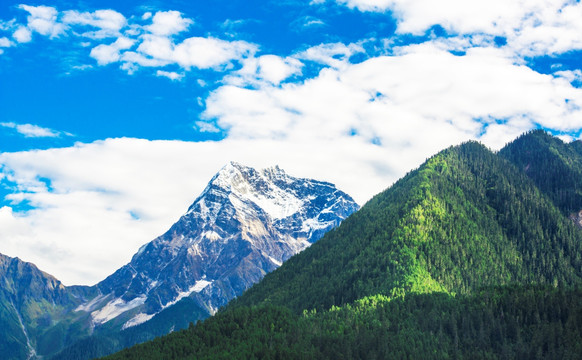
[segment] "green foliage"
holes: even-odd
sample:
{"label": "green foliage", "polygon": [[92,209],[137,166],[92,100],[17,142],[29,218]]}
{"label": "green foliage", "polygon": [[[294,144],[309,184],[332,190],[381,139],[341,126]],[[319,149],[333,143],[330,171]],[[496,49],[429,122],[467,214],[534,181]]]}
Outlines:
{"label": "green foliage", "polygon": [[494,359],[501,358],[524,359],[578,359],[582,354],[582,291],[557,289],[550,287],[529,286],[525,287],[498,287],[482,289],[471,295],[452,296],[444,293],[420,294],[409,294],[403,297],[392,299],[379,295],[365,298],[341,307],[334,307],[324,312],[306,311],[304,315],[295,315],[284,307],[264,306],[251,308],[241,307],[230,309],[198,325],[108,357],[109,360],[168,359],[429,359]]}
{"label": "green foliage", "polygon": [[175,330],[186,329],[191,322],[206,318],[206,311],[198,306],[195,301],[189,298],[184,298],[173,306],[165,309],[150,320],[145,323],[129,328],[120,332],[106,329],[98,329],[97,333],[92,336],[84,338],[65,348],[51,359],[54,360],[86,360],[107,355],[120,350],[155,338],[169,333]]}
{"label": "green foliage", "polygon": [[344,221],[342,225],[298,256],[293,257],[280,268],[233,302],[231,306],[267,304],[287,306],[297,313],[308,307],[322,310],[354,301],[359,298],[376,294],[391,296],[411,292],[430,292],[469,293],[482,286],[518,283],[537,283],[571,285],[580,283],[582,264],[582,233],[553,204],[524,173],[481,145],[473,142],[446,150],[430,159],[416,171],[410,173],[387,190],[371,199],[362,209]]}
{"label": "green foliage", "polygon": [[582,142],[578,141],[567,144],[558,138],[552,136],[542,130],[535,130],[524,134],[501,150],[499,155],[509,160],[531,177],[540,190],[548,195],[565,215],[582,210]]}

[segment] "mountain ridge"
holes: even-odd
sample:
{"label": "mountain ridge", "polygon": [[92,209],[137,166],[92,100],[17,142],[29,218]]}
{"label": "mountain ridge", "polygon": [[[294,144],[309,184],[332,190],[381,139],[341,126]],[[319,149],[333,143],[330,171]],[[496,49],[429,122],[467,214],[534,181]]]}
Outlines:
{"label": "mountain ridge", "polygon": [[[555,357],[580,358],[582,334],[575,325],[580,319],[581,300],[572,298],[582,285],[582,232],[567,216],[557,194],[569,187],[575,192],[580,190],[576,182],[558,181],[547,187],[537,186],[553,175],[551,167],[538,170],[534,176],[509,160],[504,152],[494,153],[478,142],[469,142],[441,151],[371,200],[316,243],[269,274],[209,320],[191,328],[119,353],[107,359],[152,358],[168,352],[202,358],[306,358],[366,357],[371,354],[399,357],[438,358]],[[569,151],[559,146],[554,150],[576,163],[580,160]],[[523,151],[520,146],[508,146],[505,151]],[[534,132],[525,134],[525,138],[543,136]],[[550,147],[546,141],[536,145]]]}
{"label": "mountain ridge", "polygon": [[[141,247],[127,264],[93,287],[66,287],[53,277],[40,271],[32,264],[26,265],[44,285],[31,286],[40,292],[35,298],[28,297],[31,315],[20,316],[19,308],[11,304],[18,293],[6,295],[0,305],[6,306],[7,328],[21,327],[23,331],[17,342],[9,343],[20,348],[14,358],[22,358],[51,355],[87,336],[93,336],[99,344],[115,342],[123,337],[125,346],[187,326],[188,322],[206,318],[296,253],[306,248],[319,239],[327,230],[336,226],[359,207],[350,196],[337,189],[331,183],[288,176],[279,166],[258,170],[231,161],[217,173],[180,219],[165,233]],[[30,286],[24,273],[9,284]],[[189,314],[185,316],[170,309],[177,304]],[[48,315],[40,314],[39,305]],[[145,326],[159,314],[160,318]],[[85,339],[83,343],[92,343],[91,339]],[[57,292],[60,297],[50,297]]]}

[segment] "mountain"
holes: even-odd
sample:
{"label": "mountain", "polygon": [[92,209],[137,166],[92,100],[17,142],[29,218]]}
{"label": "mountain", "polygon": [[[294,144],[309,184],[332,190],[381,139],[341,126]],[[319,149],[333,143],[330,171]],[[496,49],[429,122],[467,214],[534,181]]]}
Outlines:
{"label": "mountain", "polygon": [[[178,354],[172,358],[356,358],[387,357],[440,358],[455,357],[478,358],[533,358],[537,357],[578,358],[582,355],[581,300],[578,289],[582,284],[582,232],[567,216],[568,211],[578,209],[559,195],[578,188],[575,179],[562,179],[547,187],[529,169],[550,178],[563,162],[573,169],[581,165],[577,154],[559,146],[562,141],[535,141],[545,135],[536,132],[527,134],[496,154],[477,142],[470,142],[444,150],[379,194],[312,246],[283,264],[209,320],[191,328],[119,353],[110,359],[154,358],[162,354]],[[553,154],[562,161],[524,166],[518,159],[525,159],[517,143],[532,142],[531,153]]]}
{"label": "mountain", "polygon": [[180,219],[163,235],[145,245],[133,256],[132,261],[96,286],[102,295],[79,309],[90,313],[96,326],[116,318],[126,328],[139,324],[185,297],[191,297],[208,316],[295,254],[303,250],[316,241],[327,231],[338,225],[346,217],[358,209],[357,204],[346,194],[338,190],[330,183],[291,177],[278,167],[269,168],[260,171],[231,162],[218,173]]}
{"label": "mountain", "polygon": [[524,134],[498,152],[500,156],[507,159],[514,164],[533,180],[539,189],[550,197],[558,208],[566,215],[579,212],[582,208],[582,141],[578,140],[570,143],[566,143],[542,130],[535,130]]}
{"label": "mountain", "polygon": [[390,296],[408,292],[426,292],[441,291],[458,294],[470,293],[483,286],[519,283],[523,284],[536,283],[563,285],[579,284],[582,274],[582,233],[535,184],[522,170],[480,144],[471,142],[443,151],[375,197],[308,251],[292,259],[234,303],[244,305],[254,305],[265,302],[287,306],[296,311],[312,308],[325,309],[351,302],[363,297],[379,294]]}
{"label": "mountain", "polygon": [[290,176],[277,166],[259,171],[232,161],[218,172],[188,210],[166,233],[141,247],[129,263],[93,287],[65,287],[57,280],[28,264],[7,258],[6,270],[0,276],[3,282],[0,317],[4,316],[7,331],[0,345],[13,352],[8,358],[20,359],[53,355],[66,348],[59,358],[87,358],[104,354],[187,326],[191,322],[206,318],[292,256],[308,247],[359,207],[353,199],[330,183]]}
{"label": "mountain", "polygon": [[63,314],[72,311],[87,298],[93,294],[89,287],[66,287],[59,281],[50,275],[39,270],[35,265],[0,254],[0,353],[3,359],[11,359],[34,358],[38,352],[53,352],[58,345],[57,343],[66,341],[67,334],[59,334],[61,326],[53,326],[53,323],[63,320]]}

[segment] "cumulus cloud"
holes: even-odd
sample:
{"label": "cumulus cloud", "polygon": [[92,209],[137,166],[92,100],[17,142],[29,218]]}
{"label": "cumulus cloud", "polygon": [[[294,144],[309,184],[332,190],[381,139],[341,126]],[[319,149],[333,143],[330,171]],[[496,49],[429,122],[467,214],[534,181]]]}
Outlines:
{"label": "cumulus cloud", "polygon": [[58,12],[55,7],[41,6],[19,5],[19,8],[26,11],[30,14],[27,18],[27,26],[30,30],[51,38],[57,37],[65,32],[66,28],[64,24],[60,23],[57,19]]}
{"label": "cumulus cloud", "polygon": [[1,37],[0,40],[0,48],[5,47],[9,47],[13,45],[13,44],[9,39],[5,37]]}
{"label": "cumulus cloud", "polygon": [[159,70],[156,72],[156,76],[161,77],[165,77],[169,79],[174,81],[178,81],[184,78],[184,74],[179,74],[175,72],[171,72]]}
{"label": "cumulus cloud", "polygon": [[[457,139],[481,138],[496,149],[513,138],[514,134],[539,126],[565,131],[574,131],[582,126],[582,91],[572,86],[567,79],[538,73],[525,66],[517,65],[501,50],[490,48],[475,48],[460,57],[429,43],[401,48],[398,55],[373,58],[356,65],[347,63],[338,68],[324,68],[317,77],[299,84],[291,83],[278,87],[266,85],[256,89],[231,84],[221,87],[212,93],[207,102],[206,118],[217,119],[219,127],[229,130],[229,135],[236,138],[329,139],[354,136],[374,144],[379,144],[389,152],[401,152],[405,149],[423,149],[412,161],[397,161],[406,164],[414,163]],[[496,129],[513,129],[500,137]]]}
{"label": "cumulus cloud", "polygon": [[266,82],[274,85],[278,85],[283,81],[294,75],[300,75],[304,63],[293,57],[287,57],[285,58],[274,55],[264,55],[259,57],[251,57],[243,61],[243,67],[231,75],[225,78],[225,82],[230,84],[243,86],[246,85],[260,85],[261,83]]}
{"label": "cumulus cloud", "polygon": [[75,25],[83,25],[100,29],[95,31],[91,31],[83,33],[83,36],[95,39],[100,39],[110,37],[120,37],[120,30],[127,24],[127,20],[122,14],[110,9],[98,10],[94,12],[81,12],[74,10],[66,11],[63,13],[62,22],[66,24]]}
{"label": "cumulus cloud", "polygon": [[26,43],[31,41],[32,39],[32,33],[27,27],[21,26],[13,32],[13,37],[17,42],[22,43]]}
{"label": "cumulus cloud", "polygon": [[327,43],[312,47],[311,47],[306,50],[301,52],[296,55],[297,58],[305,60],[312,61],[337,69],[344,68],[349,65],[349,61],[350,57],[358,53],[365,53],[364,49],[361,45],[353,44],[346,45],[342,43]]}
{"label": "cumulus cloud", "polygon": [[[232,67],[232,63],[254,55],[258,48],[256,45],[243,41],[229,41],[213,37],[187,37],[176,42],[175,36],[186,31],[195,22],[177,11],[159,11],[154,14],[147,12],[138,20],[134,17],[126,18],[123,14],[111,9],[104,9],[88,12],[74,10],[58,11],[55,7],[20,5],[19,8],[29,13],[26,26],[12,21],[3,26],[13,31],[12,36],[18,44],[30,42],[34,33],[53,38],[63,35],[74,36],[101,42],[94,45],[89,54],[100,66],[119,62],[121,68],[132,74],[141,67],[163,67],[170,64],[175,64],[188,71],[194,68],[203,69],[224,70]],[[117,38],[113,43],[105,43],[101,41],[112,38]],[[93,44],[84,40],[80,45],[87,47]],[[138,45],[135,50],[131,51],[133,45]],[[143,26],[143,21],[151,22]],[[161,69],[163,74],[168,72]]]}
{"label": "cumulus cloud", "polygon": [[7,128],[13,129],[21,135],[31,138],[52,137],[61,137],[64,133],[49,128],[41,127],[37,125],[29,124],[18,124],[11,122],[4,122],[0,124],[0,126]]}
{"label": "cumulus cloud", "polygon": [[193,22],[192,20],[187,18],[183,18],[181,13],[177,11],[161,11],[156,13],[153,17],[151,25],[145,27],[145,29],[155,35],[160,36],[169,36],[177,34],[186,30]]}
{"label": "cumulus cloud", "polygon": [[336,0],[340,4],[363,11],[385,12],[389,9],[397,22],[397,33],[421,35],[437,24],[453,35],[480,35],[501,36],[507,38],[507,45],[522,56],[531,56],[559,54],[572,50],[582,49],[582,40],[579,35],[582,31],[582,24],[579,20],[582,15],[582,5],[579,1],[559,0],[531,0],[527,1],[477,0],[473,1],[453,0],[436,1],[426,0]]}
{"label": "cumulus cloud", "polygon": [[233,60],[241,60],[252,55],[256,50],[256,46],[244,41],[229,41],[213,38],[194,37],[188,38],[177,44],[174,43],[170,38],[151,35],[145,35],[135,52],[125,52],[121,58],[124,63],[130,65],[138,65],[144,67],[158,67],[170,64],[176,64],[189,71],[191,68],[206,69],[213,69],[220,70],[230,65]]}
{"label": "cumulus cloud", "polygon": [[[438,4],[425,0],[337,0],[361,11],[390,11],[398,19],[398,34],[425,34],[434,25],[441,25],[451,37],[431,39],[421,44],[396,47],[391,43],[388,57],[368,53],[362,44],[324,43],[290,55],[261,54],[256,44],[183,34],[194,22],[177,11],[146,13],[138,19],[108,12],[59,12],[49,7],[20,7],[31,14],[21,34],[11,26],[16,42],[30,42],[32,31],[53,38],[68,29],[96,28],[96,32],[80,33],[95,40],[111,35],[117,38],[94,46],[89,54],[101,65],[116,63],[129,72],[150,66],[152,74],[180,81],[189,69],[233,69],[236,61],[242,66],[227,74],[200,104],[206,109],[202,117],[192,125],[199,132],[226,134],[226,139],[215,142],[150,141],[135,139],[113,139],[61,149],[0,154],[0,179],[18,189],[6,198],[13,203],[0,209],[0,240],[7,255],[17,254],[71,284],[97,282],[128,261],[139,246],[165,231],[182,213],[214,173],[230,159],[258,167],[278,164],[292,174],[334,182],[362,203],[433,154],[448,146],[476,138],[496,150],[524,131],[540,126],[561,131],[564,139],[572,138],[582,127],[582,90],[574,86],[582,77],[579,70],[560,70],[553,74],[542,74],[525,65],[522,57],[563,52],[578,47],[579,3],[548,0],[511,4],[499,0],[470,2],[447,0]],[[506,38],[505,46],[495,45],[495,35]],[[33,210],[16,211],[21,203],[33,205]],[[317,75],[303,69],[316,63]],[[17,124],[5,123],[1,126],[19,131]],[[43,133],[30,127],[21,134]],[[105,250],[112,246],[119,250],[113,256]],[[352,63],[353,56],[362,54],[359,64]],[[459,56],[451,53],[451,49],[462,50]],[[209,85],[199,78],[200,87]]]}
{"label": "cumulus cloud", "polygon": [[124,37],[120,37],[114,42],[108,45],[102,44],[97,46],[91,50],[90,56],[97,60],[99,65],[104,65],[119,61],[121,54],[121,50],[126,50],[130,48],[134,45],[135,41],[131,39]]}

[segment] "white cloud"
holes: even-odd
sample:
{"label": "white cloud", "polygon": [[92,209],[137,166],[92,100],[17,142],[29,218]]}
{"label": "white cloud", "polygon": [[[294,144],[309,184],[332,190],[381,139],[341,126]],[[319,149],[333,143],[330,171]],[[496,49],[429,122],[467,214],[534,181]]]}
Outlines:
{"label": "white cloud", "polygon": [[19,5],[19,8],[25,10],[30,14],[27,19],[27,26],[30,30],[35,31],[40,34],[52,38],[57,37],[65,32],[66,28],[63,24],[58,22],[57,19],[58,12],[54,7],[42,6]]}
{"label": "white cloud", "polygon": [[73,10],[63,12],[62,22],[71,25],[81,25],[99,28],[97,31],[85,32],[83,36],[95,39],[100,39],[110,37],[120,37],[120,31],[127,23],[126,19],[121,13],[108,9],[105,10],[98,10],[94,12],[81,12]]}
{"label": "white cloud", "polygon": [[231,75],[226,77],[224,81],[229,84],[242,86],[247,85],[259,85],[265,81],[271,84],[278,85],[283,81],[294,75],[300,75],[303,63],[297,59],[292,57],[285,58],[274,55],[265,55],[258,57],[251,57],[244,60],[242,68]]}
{"label": "white cloud", "polygon": [[184,74],[179,74],[175,72],[171,72],[159,70],[156,72],[156,76],[161,77],[166,77],[171,80],[176,81],[182,80],[184,78]]}
{"label": "white cloud", "polygon": [[[12,36],[19,43],[31,42],[33,32],[53,38],[63,35],[72,35],[95,40],[100,40],[115,37],[116,41],[112,43],[99,43],[91,49],[90,56],[97,60],[99,65],[105,65],[116,62],[121,62],[121,68],[132,74],[141,67],[163,67],[170,64],[175,64],[186,70],[193,68],[218,70],[222,71],[232,67],[232,63],[254,55],[258,48],[256,45],[243,41],[228,41],[211,37],[188,37],[178,42],[174,41],[173,37],[187,30],[195,21],[184,17],[179,11],[159,11],[154,14],[146,13],[141,16],[142,21],[152,20],[150,25],[142,25],[133,18],[127,19],[123,14],[111,9],[103,9],[90,12],[71,10],[59,12],[55,7],[20,5],[19,8],[29,13],[26,26],[16,25],[14,21],[1,25],[14,31]],[[138,48],[134,51],[129,51],[136,43]],[[89,44],[85,41],[80,44],[85,47]],[[167,73],[161,70],[161,74]]]}
{"label": "white cloud", "polygon": [[397,33],[421,35],[435,25],[441,25],[449,34],[502,36],[507,38],[507,46],[523,56],[532,56],[563,53],[572,50],[582,49],[582,21],[582,2],[566,0],[530,0],[526,1],[480,0],[469,1],[459,0],[444,0],[440,1],[424,0],[336,0],[341,4],[364,11],[383,12],[390,9],[397,22]]}
{"label": "white cloud", "polygon": [[135,52],[125,52],[121,58],[123,62],[136,65],[150,67],[158,67],[170,64],[176,64],[189,71],[193,67],[201,69],[208,69],[212,68],[218,70],[229,66],[232,61],[239,60],[252,55],[256,50],[255,45],[242,41],[227,41],[214,38],[191,37],[186,39],[180,43],[174,44],[171,38],[152,35],[146,35],[141,38],[141,42]]}
{"label": "white cloud", "polygon": [[14,31],[13,36],[13,37],[17,42],[22,43],[26,43],[31,41],[32,39],[32,33],[27,27],[21,26],[16,30]]}
{"label": "white cloud", "polygon": [[20,134],[26,137],[32,138],[47,137],[60,137],[63,133],[61,132],[31,124],[18,124],[11,122],[0,123],[0,126],[16,130]]}
{"label": "white cloud", "polygon": [[13,201],[26,200],[36,209],[23,213],[15,213],[7,206],[0,211],[0,241],[3,253],[30,261],[68,284],[89,284],[101,280],[127,262],[140,246],[166,231],[185,211],[215,173],[231,159],[251,166],[264,167],[280,163],[291,175],[315,177],[324,180],[338,181],[341,185],[351,184],[348,191],[361,187],[361,176],[367,176],[366,184],[371,185],[371,191],[385,187],[392,178],[380,173],[368,162],[373,161],[381,162],[380,153],[372,146],[363,144],[366,149],[350,154],[354,139],[346,139],[320,144],[309,143],[299,148],[293,143],[282,143],[270,140],[252,142],[231,140],[194,143],[175,141],[151,141],[135,139],[111,139],[90,144],[79,144],[70,148],[0,154],[0,161],[9,180],[18,184],[21,191],[10,197]]}
{"label": "white cloud", "polygon": [[319,27],[326,26],[326,23],[322,20],[318,18],[311,16],[304,16],[297,19],[291,23],[291,27],[296,31],[303,31],[310,30],[314,28]]}
{"label": "white cloud", "polygon": [[296,57],[300,59],[312,61],[332,67],[337,69],[344,68],[349,65],[349,60],[352,55],[359,53],[366,53],[363,47],[357,44],[352,44],[346,45],[342,43],[328,43],[326,44],[322,44],[318,46],[311,47],[304,51],[297,54]]}
{"label": "white cloud", "polygon": [[[398,158],[389,166],[402,170],[399,164],[414,164],[456,140],[482,137],[491,147],[498,148],[519,133],[539,125],[563,131],[574,131],[582,127],[582,90],[573,87],[566,79],[538,73],[525,66],[517,65],[503,51],[490,48],[470,49],[465,56],[455,56],[431,43],[401,48],[398,55],[374,58],[357,65],[344,62],[342,67],[323,69],[317,78],[308,80],[301,84],[288,83],[278,87],[266,85],[256,89],[234,86],[235,81],[214,91],[207,102],[206,118],[217,119],[219,127],[229,130],[229,136],[236,138],[275,138],[285,140],[321,141],[348,137],[352,134],[366,142],[380,145],[388,154],[412,151],[410,162]],[[508,130],[503,135],[498,129]]]}
{"label": "white cloud", "polygon": [[203,69],[214,68],[227,65],[233,60],[237,60],[250,55],[256,51],[256,47],[248,42],[242,41],[225,41],[220,39],[212,38],[192,37],[175,46],[173,58],[181,66],[187,69],[194,67]]}
{"label": "white cloud", "polygon": [[3,47],[9,47],[13,45],[13,44],[9,39],[5,37],[1,37],[0,40],[0,48]]}
{"label": "white cloud", "polygon": [[160,36],[171,36],[187,30],[188,28],[193,22],[191,19],[183,18],[181,13],[177,11],[167,11],[163,12],[158,12],[153,16],[151,25],[145,27],[145,29],[155,35]]}
{"label": "white cloud", "polygon": [[574,70],[562,71],[557,71],[553,73],[554,76],[561,77],[572,83],[573,82],[582,82],[582,70],[578,69]]}
{"label": "white cloud", "polygon": [[119,61],[121,57],[120,51],[126,50],[132,47],[135,42],[134,40],[125,37],[121,37],[111,44],[107,45],[103,44],[97,46],[91,50],[90,56],[97,60],[99,65],[104,65],[115,62]]}
{"label": "white cloud", "polygon": [[220,129],[214,124],[209,122],[203,121],[196,121],[195,124],[194,128],[201,132],[212,133],[216,133],[220,132]]}

